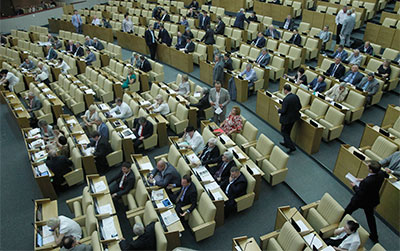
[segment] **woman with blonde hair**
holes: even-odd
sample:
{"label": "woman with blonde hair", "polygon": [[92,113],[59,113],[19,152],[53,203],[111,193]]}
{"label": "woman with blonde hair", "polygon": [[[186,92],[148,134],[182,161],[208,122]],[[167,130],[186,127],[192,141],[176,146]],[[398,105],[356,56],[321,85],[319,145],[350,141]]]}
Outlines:
{"label": "woman with blonde hair", "polygon": [[240,115],[241,113],[241,111],[239,106],[234,106],[231,111],[228,117],[222,122],[220,126],[221,128],[227,135],[231,135],[233,133],[238,133],[242,130],[243,126],[243,121]]}
{"label": "woman with blonde hair", "polygon": [[98,113],[94,104],[93,104],[89,106],[89,108],[81,118],[82,118],[81,126],[85,131],[88,134],[90,134],[92,130],[91,129],[94,124],[95,126],[95,120],[99,118]]}
{"label": "woman with blonde hair", "polygon": [[136,75],[134,71],[134,69],[130,68],[128,74],[128,75],[122,86],[123,90],[124,89],[130,88],[128,87],[133,84],[134,82],[135,84],[136,79]]}

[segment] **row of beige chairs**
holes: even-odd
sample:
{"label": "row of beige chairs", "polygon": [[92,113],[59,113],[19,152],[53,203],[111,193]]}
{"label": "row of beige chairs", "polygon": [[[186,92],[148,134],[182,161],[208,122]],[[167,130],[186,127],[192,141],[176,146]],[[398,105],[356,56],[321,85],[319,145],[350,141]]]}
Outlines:
{"label": "row of beige chairs", "polygon": [[19,55],[19,51],[14,48],[4,47],[6,46],[0,46],[0,57],[9,62],[17,65],[21,64],[21,60]]}

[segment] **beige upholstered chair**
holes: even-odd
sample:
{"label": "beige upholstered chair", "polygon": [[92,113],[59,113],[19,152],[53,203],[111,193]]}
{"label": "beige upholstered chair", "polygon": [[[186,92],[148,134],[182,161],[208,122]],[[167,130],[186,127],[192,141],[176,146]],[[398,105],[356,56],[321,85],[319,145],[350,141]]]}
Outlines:
{"label": "beige upholstered chair", "polygon": [[245,178],[246,178],[247,182],[246,194],[235,199],[235,201],[237,204],[237,212],[240,212],[252,206],[254,201],[255,195],[254,191],[255,185],[256,182],[254,177],[248,172],[246,168],[241,168],[240,171]]}
{"label": "beige upholstered chair", "polygon": [[398,138],[400,138],[400,117],[399,117],[392,126],[388,128],[388,132],[392,134]]}
{"label": "beige upholstered chair", "polygon": [[303,250],[305,243],[303,239],[300,235],[289,222],[285,222],[280,230],[281,231],[275,231],[260,237],[260,245],[262,250],[273,250],[294,251],[299,251]]}
{"label": "beige upholstered chair", "polygon": [[263,160],[269,158],[270,155],[274,146],[274,144],[268,137],[263,134],[261,134],[257,140],[256,142],[249,142],[248,144],[244,144],[242,145],[245,150],[247,155],[256,163],[261,166]]}
{"label": "beige upholstered chair", "polygon": [[215,220],[214,220],[216,212],[216,208],[210,198],[207,194],[203,192],[200,197],[197,208],[193,210],[189,217],[188,223],[191,229],[195,236],[196,241],[200,241],[207,238],[213,236],[216,224]]}
{"label": "beige upholstered chair", "polygon": [[123,161],[122,141],[122,139],[121,138],[116,131],[112,131],[110,139],[111,146],[113,150],[113,152],[107,155],[106,158],[109,166],[111,167]]}
{"label": "beige upholstered chair", "polygon": [[339,137],[340,137],[342,131],[344,126],[343,124],[344,122],[345,114],[338,110],[333,107],[329,107],[329,108],[325,116],[318,121],[321,124],[325,127],[323,131],[322,138],[326,141],[330,141]]}
{"label": "beige upholstered chair", "polygon": [[392,142],[382,136],[378,136],[372,145],[372,146],[365,147],[361,148],[361,149],[367,157],[373,160],[379,161],[385,158],[386,158],[395,152],[398,148],[398,146]]}
{"label": "beige upholstered chair", "polygon": [[304,110],[303,112],[307,115],[313,119],[318,120],[322,118],[326,113],[329,106],[328,104],[316,98],[315,98],[312,103],[309,109]]}
{"label": "beige upholstered chair", "polygon": [[83,188],[82,195],[71,199],[66,201],[67,204],[70,210],[74,215],[74,217],[78,217],[86,214],[87,206],[92,204],[93,200],[92,202],[91,194],[90,196],[88,185]]}
{"label": "beige upholstered chair", "polygon": [[329,194],[325,193],[320,201],[314,202],[310,204],[306,205],[302,207],[302,214],[314,229],[316,232],[321,234],[322,237],[324,234],[332,229],[335,229],[339,223],[342,216],[343,216],[344,210],[342,206]]}
{"label": "beige upholstered chair", "polygon": [[253,125],[249,122],[246,122],[243,127],[242,131],[241,132],[234,135],[234,139],[235,143],[239,146],[242,146],[247,143],[255,141],[258,133],[258,129]]}
{"label": "beige upholstered chair", "polygon": [[350,123],[357,120],[361,118],[362,114],[363,114],[366,97],[361,94],[357,93],[356,91],[350,90],[349,93],[346,98],[343,102],[343,105],[347,106],[350,109],[346,112],[345,121],[348,123]]}
{"label": "beige upholstered chair", "polygon": [[139,179],[134,189],[131,190],[127,195],[127,200],[129,209],[126,213],[127,215],[144,209],[145,204],[148,200],[148,196],[146,188],[142,180],[140,179]]}
{"label": "beige upholstered chair", "polygon": [[271,186],[273,186],[284,181],[286,177],[288,170],[286,166],[288,161],[289,157],[286,153],[277,146],[273,147],[270,157],[263,160],[262,159],[262,164],[261,168],[264,172],[264,174],[263,178],[269,182]]}

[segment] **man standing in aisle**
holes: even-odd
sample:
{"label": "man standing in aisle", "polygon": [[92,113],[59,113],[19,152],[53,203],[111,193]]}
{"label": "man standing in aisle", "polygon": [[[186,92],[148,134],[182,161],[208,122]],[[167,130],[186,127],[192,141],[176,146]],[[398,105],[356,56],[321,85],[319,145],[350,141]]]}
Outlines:
{"label": "man standing in aisle", "polygon": [[355,26],[355,18],[352,14],[352,11],[350,10],[347,11],[347,16],[343,22],[343,23],[340,34],[340,44],[349,47],[351,43],[351,39],[350,38],[352,33]]}
{"label": "man standing in aisle", "polygon": [[224,63],[222,59],[222,55],[218,54],[216,55],[215,56],[215,64],[213,70],[213,83],[215,83],[217,81],[221,83],[225,82],[224,81]]}
{"label": "man standing in aisle", "polygon": [[343,6],[343,9],[339,11],[337,15],[336,14],[335,22],[337,26],[336,39],[336,44],[339,44],[340,42],[340,36],[339,36],[341,32],[342,26],[344,21],[347,17],[347,13],[346,15],[347,10],[347,6]]}
{"label": "man standing in aisle", "polygon": [[149,48],[152,60],[155,60],[156,50],[157,46],[156,39],[154,32],[153,27],[152,25],[149,25],[148,28],[145,33],[145,39],[146,43]]}
{"label": "man standing in aisle", "polygon": [[277,105],[276,107],[280,116],[281,130],[282,135],[285,141],[279,143],[289,149],[287,152],[289,154],[296,150],[295,146],[290,137],[291,131],[296,121],[300,119],[300,115],[299,111],[301,108],[301,104],[299,99],[297,95],[291,93],[291,86],[288,84],[284,84],[284,92],[286,96],[283,100],[282,106],[280,109]]}
{"label": "man standing in aisle", "polygon": [[77,10],[74,10],[74,14],[71,19],[71,21],[73,25],[76,29],[76,32],[80,34],[82,33],[82,19],[80,15],[79,15]]}
{"label": "man standing in aisle", "polygon": [[210,90],[209,98],[209,102],[210,104],[213,108],[214,115],[213,119],[216,124],[218,125],[224,121],[226,112],[226,107],[230,101],[230,97],[229,92],[225,89],[221,87],[221,83],[217,81],[216,83],[215,81],[215,87]]}
{"label": "man standing in aisle", "polygon": [[359,183],[358,184],[352,183],[351,184],[355,193],[345,210],[343,217],[347,214],[351,215],[355,211],[360,208],[364,209],[365,214],[367,219],[368,226],[370,230],[369,238],[376,243],[378,242],[378,237],[375,217],[374,216],[374,211],[375,207],[379,205],[380,201],[379,192],[385,178],[389,177],[387,173],[381,170],[381,166],[378,161],[373,160],[365,161],[369,169],[369,173],[367,177],[363,179],[358,179]]}

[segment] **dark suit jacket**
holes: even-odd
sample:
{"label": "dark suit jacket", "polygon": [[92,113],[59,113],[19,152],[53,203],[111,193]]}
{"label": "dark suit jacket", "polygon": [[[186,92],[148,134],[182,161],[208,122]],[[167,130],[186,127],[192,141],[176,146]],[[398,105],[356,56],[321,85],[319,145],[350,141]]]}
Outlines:
{"label": "dark suit jacket", "polygon": [[[151,33],[149,29],[148,28],[145,32],[145,38],[146,44],[149,46],[151,46],[157,43],[155,42],[157,41],[154,41],[154,43],[153,44],[152,37]],[[153,30],[154,40],[155,40],[156,40],[156,35],[155,34]]]}
{"label": "dark suit jacket", "polygon": [[296,34],[293,34],[291,38],[289,39],[288,43],[290,43],[294,44],[298,46],[301,46],[301,38],[300,34],[297,34],[297,37]]}
{"label": "dark suit jacket", "polygon": [[[355,77],[354,78],[352,82],[348,81],[353,85],[356,85],[361,81],[364,76],[364,75],[359,72],[357,72]],[[352,71],[350,69],[345,75],[340,78],[340,81],[344,81],[351,73],[352,75]]]}
{"label": "dark suit jacket", "polygon": [[352,197],[352,201],[356,203],[362,208],[375,207],[380,203],[379,191],[383,182],[385,178],[389,177],[387,173],[383,171],[380,171],[376,174],[368,176],[360,182],[359,186],[354,186],[353,189],[355,192],[354,196]]}
{"label": "dark suit jacket", "polygon": [[224,79],[224,63],[222,61],[218,61],[220,62],[216,63],[213,69],[213,82],[216,81],[220,81],[218,82],[223,83]]}
{"label": "dark suit jacket", "polygon": [[150,62],[146,59],[145,58],[143,65],[143,67],[141,63],[140,71],[141,70],[145,72],[148,72],[152,70],[152,68]]}
{"label": "dark suit jacket", "polygon": [[194,38],[194,36],[192,32],[190,31],[185,31],[183,35],[186,37],[188,37],[192,39]]}
{"label": "dark suit jacket", "polygon": [[234,25],[232,26],[242,29],[244,29],[244,21],[245,21],[249,22],[245,16],[245,14],[240,12],[238,14],[237,12],[236,18],[234,22]]}
{"label": "dark suit jacket", "polygon": [[[146,138],[150,137],[153,133],[153,124],[149,121],[147,121],[142,131],[143,132],[142,134],[144,138]],[[137,135],[137,134],[139,130],[140,125],[138,121],[140,119],[136,118],[138,119],[134,119],[134,123],[133,125],[136,130],[135,135],[137,136],[135,137],[140,137],[140,135]]]}
{"label": "dark suit jacket", "polygon": [[94,43],[93,41],[93,46],[98,50],[103,50],[104,49],[104,45],[99,41],[96,42],[98,43]]}
{"label": "dark suit jacket", "polygon": [[177,40],[177,44],[174,46],[178,49],[181,49],[185,47],[186,45],[186,37],[182,36],[179,38],[178,36]]}
{"label": "dark suit jacket", "polygon": [[158,39],[162,41],[160,42],[163,43],[167,44],[167,46],[171,46],[172,39],[171,38],[167,30],[165,29],[161,30],[160,30],[158,35]]}
{"label": "dark suit jacket", "polygon": [[[326,83],[325,82],[321,82],[323,83],[320,83],[318,87],[315,91],[317,91],[321,93],[325,91],[326,87]],[[315,78],[309,85],[310,88],[313,89],[314,89],[314,88],[317,84],[317,79],[319,78]]]}
{"label": "dark suit jacket", "polygon": [[[230,185],[228,192],[226,195],[228,196],[229,200],[233,200],[237,198],[246,194],[247,185],[247,181],[244,175],[241,173],[239,177]],[[221,185],[221,189],[225,192],[227,185],[228,187],[229,182],[229,178],[228,177]]]}
{"label": "dark suit jacket", "polygon": [[[274,34],[274,39],[279,39],[281,34],[280,33],[280,32],[275,29],[273,32]],[[264,34],[265,36],[270,37],[272,38],[272,34],[270,30],[268,29],[267,29]]]}
{"label": "dark suit jacket", "polygon": [[215,30],[215,34],[223,35],[224,33],[225,27],[225,23],[222,21],[220,21],[217,25]]}
{"label": "dark suit jacket", "polygon": [[230,57],[228,60],[224,62],[224,68],[227,68],[225,69],[232,71],[233,69],[232,60]]}
{"label": "dark suit jacket", "polygon": [[190,208],[188,209],[190,213],[197,207],[197,192],[196,187],[192,182],[188,187],[186,191],[184,197],[182,194],[183,198],[183,201],[180,201],[179,194],[183,191],[183,187],[181,188],[177,194],[177,200],[175,204],[179,205],[181,207],[191,204]]}
{"label": "dark suit jacket", "polygon": [[164,18],[163,20],[162,18],[164,17],[162,15],[160,20],[162,19],[162,20],[163,22],[169,22],[170,21],[170,17],[169,14],[166,13]]}
{"label": "dark suit jacket", "polygon": [[50,50],[48,52],[48,58],[47,58],[48,60],[57,59],[58,56],[56,51],[54,50],[56,49],[50,48]]}
{"label": "dark suit jacket", "polygon": [[172,166],[168,163],[166,164],[167,166],[165,170],[163,176],[162,173],[156,168],[153,169],[152,173],[154,177],[158,174],[158,175],[162,176],[162,179],[157,181],[156,180],[156,185],[162,187],[162,188],[166,188],[169,184],[175,184],[177,188],[181,186],[181,177],[178,171]]}
{"label": "dark suit jacket", "polygon": [[71,52],[71,46],[72,48],[72,53],[75,53],[76,49],[77,49],[75,45],[75,44],[70,45],[69,43],[66,47],[66,51],[69,52]]}
{"label": "dark suit jacket", "polygon": [[301,104],[299,99],[297,95],[290,93],[283,99],[282,108],[278,110],[278,113],[280,113],[280,123],[285,125],[286,124],[290,124],[296,122],[299,118],[300,120],[300,115],[299,111],[301,108]]}
{"label": "dark suit jacket", "polygon": [[211,45],[215,43],[214,34],[214,32],[211,28],[207,30],[205,34],[201,40],[203,42],[208,45]]}
{"label": "dark suit jacket", "polygon": [[[191,41],[188,45],[187,43],[185,46],[186,47],[186,51],[192,53],[190,52],[194,52],[195,48],[195,44]],[[186,46],[187,45],[187,48]]]}
{"label": "dark suit jacket", "polygon": [[257,16],[252,17],[254,16],[250,16],[248,19],[248,21],[253,22],[257,22],[258,20]]}
{"label": "dark suit jacket", "polygon": [[348,55],[347,51],[343,50],[340,54],[340,56],[338,51],[337,51],[333,54],[332,55],[333,58],[340,57],[342,61],[346,60],[348,56]]}
{"label": "dark suit jacket", "polygon": [[[129,193],[129,191],[133,189],[135,185],[135,176],[133,172],[134,171],[130,171],[126,178],[123,182],[122,189],[121,189],[117,192],[116,192],[119,197],[125,194]],[[124,174],[121,170],[120,172],[111,179],[109,183],[113,182],[114,181],[117,183],[118,187]]]}
{"label": "dark suit jacket", "polygon": [[80,57],[84,56],[84,49],[81,47],[79,47],[75,52],[76,56]]}
{"label": "dark suit jacket", "polygon": [[199,157],[202,163],[202,165],[206,165],[215,163],[219,160],[220,152],[218,147],[216,146],[210,151],[207,152],[208,148],[208,144],[207,143]]}
{"label": "dark suit jacket", "polygon": [[[260,65],[265,67],[267,64],[268,66],[268,64],[270,60],[270,55],[268,53],[263,57],[261,56],[263,56],[261,52],[260,55],[257,57],[256,62],[260,64]],[[260,63],[259,60],[259,59],[261,59]]]}
{"label": "dark suit jacket", "polygon": [[69,172],[71,171],[71,166],[73,166],[73,162],[64,156],[57,156],[53,158],[47,158],[45,162],[46,166],[54,173],[53,182],[57,185],[61,185],[65,180],[63,176]]}
{"label": "dark suit jacket", "polygon": [[[292,19],[289,21],[288,30],[292,30],[294,25],[294,20]],[[281,28],[283,29],[285,24],[287,20],[287,19],[286,17],[283,23]]]}
{"label": "dark suit jacket", "polygon": [[[230,176],[230,171],[233,166],[235,166],[235,162],[233,160],[229,162],[228,163],[222,172],[221,176],[221,181],[219,182],[220,184],[224,182],[227,178],[228,180]],[[210,173],[214,176],[225,162],[223,161],[222,160],[222,156],[223,155],[219,156],[217,161],[217,165],[209,169]]]}
{"label": "dark suit jacket", "polygon": [[364,45],[361,45],[358,49],[361,53],[365,53],[371,55],[373,55],[373,48],[374,47],[370,46],[369,47],[365,49]]}
{"label": "dark suit jacket", "polygon": [[255,44],[258,48],[262,48],[265,47],[266,41],[267,40],[263,37],[262,36],[258,42],[257,44],[258,37],[253,40],[254,46]]}
{"label": "dark suit jacket", "polygon": [[192,1],[189,5],[188,8],[198,9],[199,7],[199,2],[195,1],[197,2]]}
{"label": "dark suit jacket", "polygon": [[[199,18],[199,25],[201,29],[206,30],[208,25],[210,24],[210,17],[208,16],[201,15]],[[204,22],[203,24],[203,20],[204,18]]]}
{"label": "dark suit jacket", "polygon": [[[344,77],[345,71],[345,67],[341,64],[340,63],[334,74],[334,77],[338,79],[340,79],[343,75]],[[334,69],[335,65],[335,63],[332,63],[327,71],[327,73],[328,73],[330,77]]]}
{"label": "dark suit jacket", "polygon": [[136,250],[156,250],[156,245],[155,228],[155,222],[151,222],[145,227],[145,231],[144,234],[140,235],[136,240],[130,241],[128,245],[126,240],[120,242],[120,246],[121,250],[125,251]]}
{"label": "dark suit jacket", "polygon": [[210,107],[209,98],[209,94],[204,95],[202,98],[201,98],[197,104],[195,104],[191,105],[191,106],[199,108],[199,110],[203,110],[208,108]]}
{"label": "dark suit jacket", "polygon": [[[99,161],[103,160],[107,162],[106,157],[107,155],[113,151],[111,146],[107,139],[102,137],[101,136],[98,142],[94,154],[97,160],[95,161]],[[95,147],[96,145],[96,141],[94,141],[89,145]]]}

